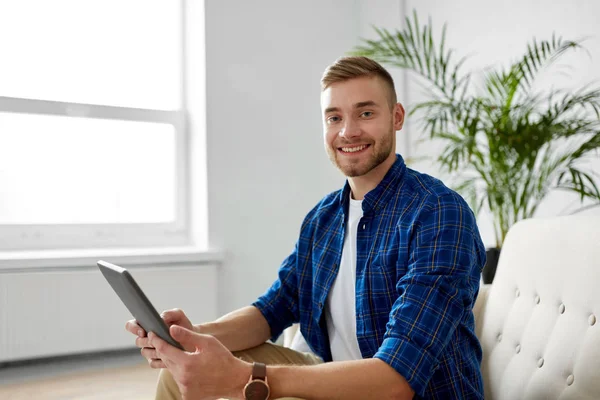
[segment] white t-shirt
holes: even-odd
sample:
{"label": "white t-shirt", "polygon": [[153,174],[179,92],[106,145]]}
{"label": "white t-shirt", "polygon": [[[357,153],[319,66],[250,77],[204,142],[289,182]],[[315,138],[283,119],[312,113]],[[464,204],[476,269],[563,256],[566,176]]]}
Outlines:
{"label": "white t-shirt", "polygon": [[349,212],[346,229],[341,260],[338,274],[328,295],[325,311],[326,322],[333,361],[356,360],[362,359],[356,335],[356,294],[355,290],[356,280],[356,249],[358,224],[363,215],[362,206],[362,200],[354,200],[350,197]]}

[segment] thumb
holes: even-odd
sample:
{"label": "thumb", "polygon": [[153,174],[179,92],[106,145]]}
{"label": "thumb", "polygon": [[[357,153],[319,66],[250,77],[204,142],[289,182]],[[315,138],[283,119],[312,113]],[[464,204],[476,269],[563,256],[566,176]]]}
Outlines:
{"label": "thumb", "polygon": [[203,337],[195,332],[185,328],[178,325],[172,325],[170,328],[170,333],[173,338],[177,341],[188,351],[194,351],[200,349],[203,343]]}

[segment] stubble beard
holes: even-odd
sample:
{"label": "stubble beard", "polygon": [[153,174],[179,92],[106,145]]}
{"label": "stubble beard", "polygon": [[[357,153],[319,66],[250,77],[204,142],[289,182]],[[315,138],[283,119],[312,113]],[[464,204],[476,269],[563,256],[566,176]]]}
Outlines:
{"label": "stubble beard", "polygon": [[338,159],[339,154],[336,147],[327,146],[327,152],[331,162],[347,177],[357,177],[365,175],[385,161],[393,150],[393,137],[394,131],[390,128],[389,133],[379,142],[371,143],[370,148],[367,150],[371,151],[370,157],[364,162],[360,163],[356,162],[345,162],[341,164]]}

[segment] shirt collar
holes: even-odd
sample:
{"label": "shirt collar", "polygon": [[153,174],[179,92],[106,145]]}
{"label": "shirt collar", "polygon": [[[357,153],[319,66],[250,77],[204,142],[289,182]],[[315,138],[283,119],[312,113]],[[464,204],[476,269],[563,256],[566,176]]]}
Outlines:
{"label": "shirt collar", "polygon": [[[365,195],[362,205],[363,213],[366,214],[385,205],[397,186],[403,178],[406,168],[405,163],[401,155],[396,154],[396,160],[379,184],[372,190]],[[344,213],[347,214],[349,203],[349,198],[351,189],[348,180],[346,180],[345,184],[339,195],[338,199]]]}

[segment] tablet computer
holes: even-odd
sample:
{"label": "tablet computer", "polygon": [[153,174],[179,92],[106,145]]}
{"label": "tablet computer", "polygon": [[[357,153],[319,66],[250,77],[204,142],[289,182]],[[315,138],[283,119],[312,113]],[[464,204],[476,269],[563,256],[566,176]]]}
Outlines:
{"label": "tablet computer", "polygon": [[147,332],[153,332],[168,343],[184,351],[182,346],[172,338],[169,332],[169,328],[140,288],[132,276],[126,269],[110,263],[100,260],[97,265],[104,276],[113,289],[141,327]]}

